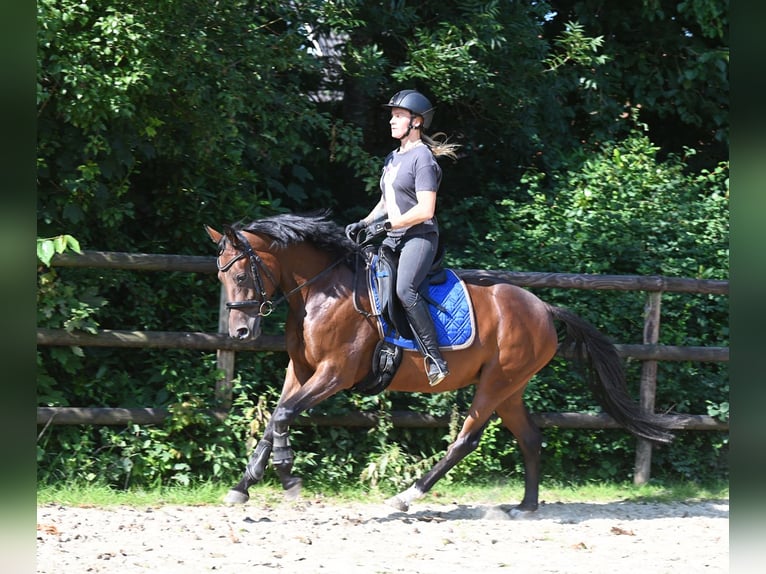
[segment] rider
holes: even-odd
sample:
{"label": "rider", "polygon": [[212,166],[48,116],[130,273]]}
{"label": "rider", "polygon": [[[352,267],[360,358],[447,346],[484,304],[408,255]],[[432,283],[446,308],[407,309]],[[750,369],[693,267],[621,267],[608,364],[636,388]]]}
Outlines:
{"label": "rider", "polygon": [[346,234],[351,238],[375,222],[385,220],[386,239],[382,242],[398,254],[396,293],[402,304],[419,350],[423,354],[427,377],[431,386],[438,385],[449,373],[446,362],[440,352],[435,327],[426,301],[417,293],[433,263],[439,241],[439,228],[435,213],[437,191],[441,182],[442,172],[435,158],[445,156],[455,159],[458,145],[447,143],[446,138],[436,139],[440,134],[430,137],[423,133],[431,124],[435,110],[426,97],[417,91],[408,89],[397,92],[384,107],[391,110],[390,126],[392,138],[399,140],[399,147],[385,157],[380,185],[382,197],[366,217],[346,227]]}

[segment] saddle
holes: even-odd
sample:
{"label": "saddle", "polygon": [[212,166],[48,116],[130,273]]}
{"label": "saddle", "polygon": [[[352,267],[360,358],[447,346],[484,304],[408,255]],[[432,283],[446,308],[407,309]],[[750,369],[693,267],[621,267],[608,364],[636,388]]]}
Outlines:
{"label": "saddle", "polygon": [[[374,289],[377,293],[377,298],[372,301],[378,312],[393,328],[403,339],[412,339],[414,335],[408,322],[404,308],[395,292],[398,257],[388,245],[381,245],[378,250],[377,257],[373,259],[369,267],[370,282],[375,281]],[[432,266],[418,291],[420,296],[431,305],[440,306],[430,295],[429,286],[443,284],[447,279],[447,272],[442,266],[445,251],[440,241]],[[443,307],[439,308],[444,311]]]}
{"label": "saddle", "polygon": [[[377,248],[366,251],[368,290],[373,311],[378,321],[380,339],[374,352],[371,371],[365,378],[354,386],[353,390],[366,394],[376,394],[383,391],[390,383],[400,366],[403,350],[418,350],[403,307],[395,293],[397,262],[397,256],[389,246],[381,245]],[[436,329],[440,347],[453,350],[469,346],[473,341],[475,326],[473,308],[466,287],[454,271],[443,267],[444,249],[440,242],[433,265],[418,291],[421,297],[428,302]]]}

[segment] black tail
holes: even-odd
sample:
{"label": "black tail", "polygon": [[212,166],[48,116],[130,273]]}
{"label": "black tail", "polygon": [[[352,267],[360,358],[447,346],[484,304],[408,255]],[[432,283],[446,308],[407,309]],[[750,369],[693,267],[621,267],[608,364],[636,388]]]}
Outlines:
{"label": "black tail", "polygon": [[669,424],[655,414],[644,411],[628,392],[621,358],[613,344],[599,331],[592,325],[569,310],[549,305],[549,310],[553,317],[566,325],[566,335],[560,344],[561,349],[573,348],[575,357],[588,361],[591,389],[605,411],[613,417],[616,422],[635,435],[656,443],[664,444],[672,442],[674,436],[669,430]]}

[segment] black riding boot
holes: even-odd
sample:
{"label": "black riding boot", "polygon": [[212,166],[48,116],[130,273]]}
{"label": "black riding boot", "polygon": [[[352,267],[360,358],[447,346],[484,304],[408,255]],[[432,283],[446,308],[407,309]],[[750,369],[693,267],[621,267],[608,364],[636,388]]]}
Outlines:
{"label": "black riding boot", "polygon": [[434,386],[441,382],[449,373],[446,362],[441,355],[434,323],[429,311],[427,302],[418,296],[415,304],[411,307],[405,309],[408,321],[413,331],[418,348],[424,356],[425,366],[430,385]]}

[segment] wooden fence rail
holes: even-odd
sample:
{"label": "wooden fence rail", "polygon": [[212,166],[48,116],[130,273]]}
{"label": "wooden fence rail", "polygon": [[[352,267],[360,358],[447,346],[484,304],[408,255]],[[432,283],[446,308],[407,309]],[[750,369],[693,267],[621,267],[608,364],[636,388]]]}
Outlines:
{"label": "wooden fence rail", "polygon": [[[604,275],[527,272],[492,272],[493,278],[499,276],[520,287],[624,291],[646,291],[648,295],[644,319],[644,345],[615,345],[621,357],[643,360],[640,394],[640,402],[645,409],[653,411],[656,386],[656,367],[658,361],[724,362],[729,360],[729,347],[666,346],[657,344],[659,337],[661,294],[665,292],[729,295],[729,282],[725,280],[707,280],[658,276]],[[237,341],[222,333],[103,330],[95,334],[38,328],[37,344],[41,346],[80,346],[142,348],[174,348],[218,351],[219,366],[226,371],[226,380],[216,382],[216,394],[224,405],[230,405],[235,352],[248,351],[285,351],[284,336],[263,335],[255,342]],[[86,251],[81,254],[59,253],[51,260],[51,266],[77,268],[125,269],[136,271],[147,271],[216,273],[214,257]],[[38,407],[37,424],[44,425],[91,424],[95,425],[154,424],[161,422],[170,414],[165,408],[110,408]],[[536,413],[531,416],[540,427],[589,428],[618,428],[615,422],[608,414],[562,413]],[[373,427],[378,419],[374,413],[351,412],[343,415],[304,415],[295,423],[301,425]],[[666,414],[675,429],[683,430],[728,431],[728,423],[706,415],[685,415],[685,419]],[[397,411],[390,414],[393,425],[405,427],[440,427],[449,425],[449,418],[419,413]],[[635,483],[648,481],[651,461],[651,444],[639,439],[636,458]],[[210,410],[213,416],[223,420],[228,410]],[[219,330],[225,325],[225,309],[222,305]],[[566,351],[560,351],[559,356],[573,358]],[[476,274],[491,273],[483,270],[468,270]]]}
{"label": "wooden fence rail", "polygon": [[[37,344],[43,346],[81,346],[137,348],[166,348],[203,350],[255,351],[286,351],[284,335],[262,335],[255,341],[248,342],[230,338],[226,333],[103,330],[95,334],[80,332],[69,332],[57,329],[37,328]],[[729,358],[729,347],[645,345],[637,345],[615,344],[618,354],[624,358],[631,358],[641,360],[717,362],[727,362]],[[574,358],[573,353],[561,349],[556,355],[569,359]]]}
{"label": "wooden fence rail", "polygon": [[[166,408],[50,407],[39,407],[37,413],[37,425],[68,425],[85,424],[89,425],[120,426],[128,424],[160,424],[172,413]],[[531,417],[541,428],[556,427],[582,429],[605,428],[620,428],[619,424],[606,413],[591,414],[585,413],[532,413]],[[352,411],[341,414],[331,415],[304,414],[293,423],[298,426],[349,427],[373,428],[378,425],[381,415],[373,412]],[[451,422],[449,416],[437,416],[409,411],[392,411],[388,414],[394,426],[404,428],[447,428]],[[674,430],[723,431],[728,430],[728,423],[717,420],[707,415],[686,415],[682,416],[666,415],[664,417]],[[229,411],[225,409],[210,409],[206,412],[222,422],[228,415]]]}
{"label": "wooden fence rail", "polygon": [[[707,280],[658,276],[608,275],[531,272],[501,272],[493,271],[492,275],[495,279],[498,275],[517,285],[525,287],[567,288],[572,289],[634,291],[657,291],[729,295],[729,280]],[[53,257],[50,265],[60,267],[79,267],[113,269],[128,269],[138,271],[171,271],[213,273],[217,271],[214,257],[200,256],[164,255],[93,251],[86,251],[81,254],[68,253],[58,254]],[[465,270],[479,274],[488,273],[484,270]]]}

